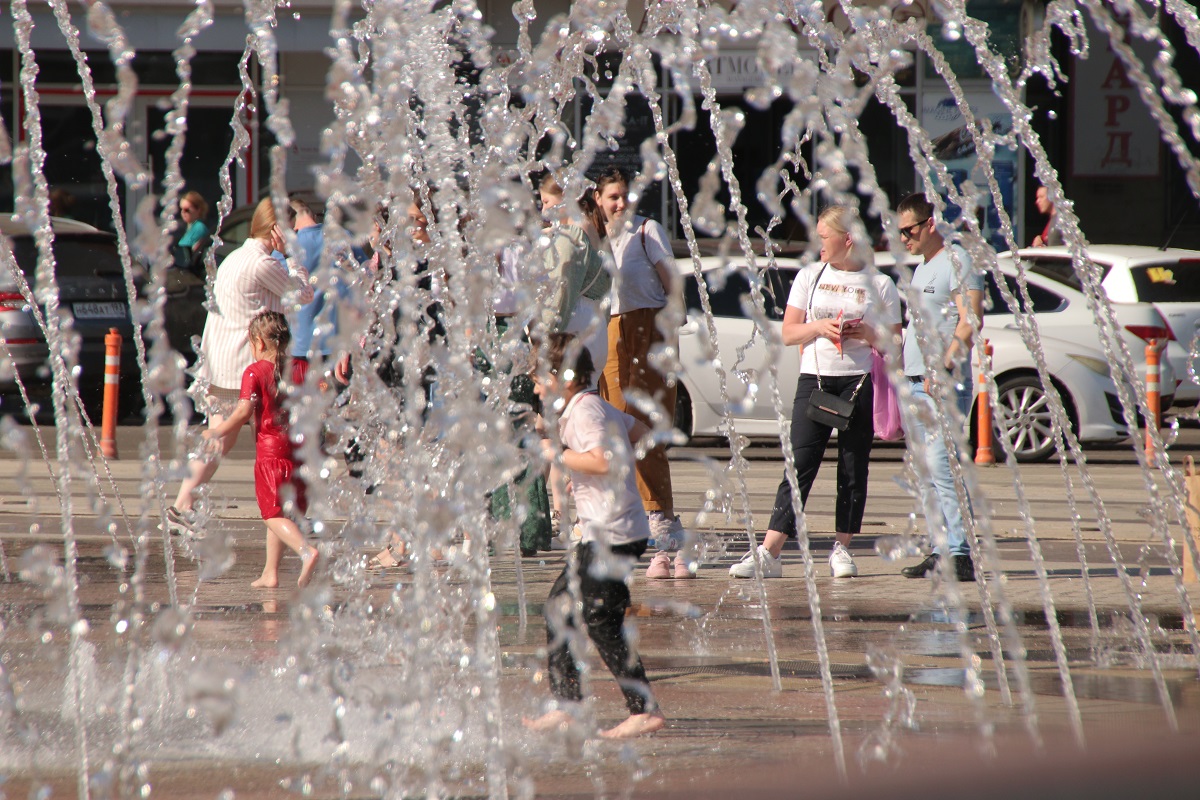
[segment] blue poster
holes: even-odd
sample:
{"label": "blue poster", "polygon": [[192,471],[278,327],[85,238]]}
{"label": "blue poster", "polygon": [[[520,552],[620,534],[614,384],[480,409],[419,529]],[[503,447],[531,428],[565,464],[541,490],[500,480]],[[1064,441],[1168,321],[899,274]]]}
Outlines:
{"label": "blue poster", "polygon": [[[1012,223],[1017,242],[1022,241],[1018,220],[1014,218],[1018,176],[1016,151],[1005,147],[998,148],[990,162],[980,158],[976,151],[975,140],[953,95],[927,92],[923,104],[921,117],[926,133],[933,142],[933,156],[944,165],[957,189],[969,180],[981,193],[981,210],[980,228],[986,240],[998,251],[1008,250],[1008,245],[1001,232],[1000,214],[988,187],[988,174],[994,174],[998,184],[1001,202]],[[995,136],[1008,133],[1012,126],[1011,113],[991,91],[965,94],[977,126],[987,119]],[[959,207],[950,205],[944,189],[942,195],[947,201],[946,220],[955,221],[961,213]]]}

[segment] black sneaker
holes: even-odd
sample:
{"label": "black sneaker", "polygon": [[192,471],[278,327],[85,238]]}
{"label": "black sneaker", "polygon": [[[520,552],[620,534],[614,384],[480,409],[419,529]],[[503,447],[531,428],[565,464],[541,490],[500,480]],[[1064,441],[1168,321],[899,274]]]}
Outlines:
{"label": "black sneaker", "polygon": [[953,558],[954,568],[956,577],[959,582],[975,582],[976,578],[973,561],[970,555],[955,555]]}
{"label": "black sneaker", "polygon": [[932,553],[918,564],[901,569],[901,573],[904,577],[911,578],[924,578],[930,573],[936,570],[939,558],[938,553]]}

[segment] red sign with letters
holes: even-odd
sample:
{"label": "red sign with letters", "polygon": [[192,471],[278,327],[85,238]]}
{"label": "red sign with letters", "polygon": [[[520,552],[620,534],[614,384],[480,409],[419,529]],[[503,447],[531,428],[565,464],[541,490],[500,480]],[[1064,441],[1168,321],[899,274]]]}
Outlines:
{"label": "red sign with letters", "polygon": [[[1071,90],[1072,172],[1077,177],[1106,177],[1151,178],[1159,176],[1161,171],[1161,145],[1159,129],[1143,101],[1136,82],[1131,73],[1135,65],[1127,65],[1114,51],[1104,35],[1089,28],[1091,46],[1088,59],[1075,59]],[[1149,66],[1155,53],[1137,40],[1133,49],[1144,73],[1151,74]]]}

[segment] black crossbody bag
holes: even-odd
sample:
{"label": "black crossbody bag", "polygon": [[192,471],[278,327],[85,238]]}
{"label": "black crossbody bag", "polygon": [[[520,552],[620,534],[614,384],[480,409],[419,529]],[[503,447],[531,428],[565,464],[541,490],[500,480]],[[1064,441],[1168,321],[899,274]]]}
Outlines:
{"label": "black crossbody bag", "polygon": [[[838,395],[826,392],[822,389],[822,379],[820,375],[817,354],[814,341],[814,364],[817,370],[818,388],[812,392],[806,411],[808,418],[820,424],[826,425],[839,431],[846,431],[856,410],[855,400],[867,376],[865,373],[848,400]],[[811,316],[812,297],[825,270],[823,268],[810,294],[808,309]]]}

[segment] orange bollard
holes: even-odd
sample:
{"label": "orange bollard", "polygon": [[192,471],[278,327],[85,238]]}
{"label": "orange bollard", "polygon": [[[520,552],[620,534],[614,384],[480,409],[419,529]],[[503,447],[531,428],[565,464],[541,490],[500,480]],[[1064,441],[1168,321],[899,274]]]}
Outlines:
{"label": "orange bollard", "polygon": [[1147,367],[1146,376],[1146,382],[1147,404],[1153,420],[1146,420],[1145,453],[1148,458],[1154,454],[1154,447],[1151,424],[1154,430],[1161,428],[1160,362],[1161,350],[1158,339],[1151,339],[1145,349],[1145,354]]}
{"label": "orange bollard", "polygon": [[[983,369],[985,361],[981,358],[978,380],[977,421],[977,448],[974,461],[978,464],[994,464],[992,412],[987,385],[987,379]],[[989,362],[993,352],[993,348],[986,338],[982,344],[981,356],[985,354]]]}
{"label": "orange bollard", "polygon": [[105,363],[101,438],[100,445],[101,452],[106,458],[118,458],[115,437],[119,398],[120,358],[122,337],[116,328],[111,328],[105,339]]}

